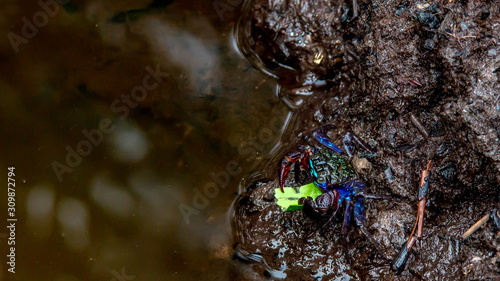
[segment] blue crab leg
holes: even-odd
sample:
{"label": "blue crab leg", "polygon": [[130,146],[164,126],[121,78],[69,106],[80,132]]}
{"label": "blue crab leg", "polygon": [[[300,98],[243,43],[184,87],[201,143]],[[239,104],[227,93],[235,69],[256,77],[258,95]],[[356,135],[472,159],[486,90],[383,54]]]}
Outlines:
{"label": "blue crab leg", "polygon": [[353,205],[352,200],[350,197],[346,197],[345,199],[346,205],[345,213],[344,215],[344,219],[342,227],[342,235],[347,235],[349,225],[351,220],[351,216],[353,209]]}
{"label": "blue crab leg", "polygon": [[326,125],[322,127],[315,130],[312,135],[317,141],[339,154],[342,154],[343,152],[340,148],[331,142],[325,135],[326,132],[333,128],[333,126],[331,125]]}
{"label": "blue crab leg", "polygon": [[364,201],[363,197],[357,197],[355,202],[354,205],[354,216],[356,223],[361,231],[368,240],[373,244],[377,251],[382,257],[386,259],[391,259],[387,257],[386,257],[380,245],[369,232],[366,225],[366,219],[365,214]]}
{"label": "blue crab leg", "polygon": [[365,193],[366,191],[366,187],[364,183],[360,181],[350,181],[340,186],[342,187],[336,189],[345,189],[352,193],[357,197],[359,196],[364,198],[375,199],[392,199],[392,196],[388,195],[378,194],[371,194]]}
{"label": "blue crab leg", "polygon": [[[371,146],[364,142],[355,135],[349,132],[343,137],[343,142],[344,150],[351,159],[356,145],[362,146],[361,147],[372,154],[373,149]],[[334,128],[332,125],[326,125],[319,128],[314,131],[312,135],[317,141],[339,154],[343,153],[342,149],[337,146],[326,136],[326,132]]]}
{"label": "blue crab leg", "polygon": [[344,214],[344,220],[342,225],[341,236],[342,242],[344,246],[346,259],[350,264],[350,258],[348,252],[347,235],[349,226],[351,219],[351,215],[353,211],[353,204],[351,199],[348,195],[347,197],[345,197],[346,206]]}
{"label": "blue crab leg", "polygon": [[355,135],[349,132],[344,135],[343,141],[343,145],[346,152],[350,158],[352,158],[355,147],[356,144],[360,146],[367,151],[371,153],[374,152],[371,150],[373,150],[371,146],[364,142]]}
{"label": "blue crab leg", "polygon": [[362,196],[363,198],[376,199],[392,199],[392,196],[388,195],[376,194],[361,194],[363,195],[359,195]]}

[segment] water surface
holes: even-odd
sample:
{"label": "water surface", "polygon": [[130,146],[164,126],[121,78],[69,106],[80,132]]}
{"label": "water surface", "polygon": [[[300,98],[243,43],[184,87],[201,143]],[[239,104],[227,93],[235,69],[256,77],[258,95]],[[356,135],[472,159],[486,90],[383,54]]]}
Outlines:
{"label": "water surface", "polygon": [[[7,167],[14,166],[16,183],[16,274],[8,273],[5,261],[0,264],[0,280],[235,280],[239,270],[231,259],[233,252],[227,213],[238,191],[239,182],[271,152],[275,151],[289,110],[276,97],[275,83],[257,71],[235,50],[231,34],[241,5],[221,13],[214,1],[175,1],[163,7],[143,10],[151,3],[144,1],[72,1],[64,7],[60,6],[39,25],[31,38],[23,36],[24,17],[30,22],[44,10],[32,0],[1,3],[0,22],[0,69],[1,114],[0,165],[7,175]],[[149,86],[138,104],[126,98],[143,85],[147,75]],[[2,262],[6,260],[7,248],[4,229],[0,244]],[[206,187],[213,191],[206,202],[195,195]],[[13,48],[11,32],[25,39]],[[4,203],[0,218],[5,224],[7,207]],[[150,75],[156,70],[162,73],[156,78]],[[214,175],[218,177],[218,188],[214,187]],[[5,190],[0,196],[7,202]],[[226,179],[228,169],[234,172]]]}

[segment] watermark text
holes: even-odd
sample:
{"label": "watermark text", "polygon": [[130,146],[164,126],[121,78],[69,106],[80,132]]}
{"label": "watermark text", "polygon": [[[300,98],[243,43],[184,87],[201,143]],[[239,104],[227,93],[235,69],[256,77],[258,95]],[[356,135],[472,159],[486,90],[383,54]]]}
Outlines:
{"label": "watermark text", "polygon": [[15,199],[16,195],[15,182],[15,167],[8,167],[7,180],[8,209],[7,228],[9,232],[7,245],[11,247],[9,247],[7,257],[8,271],[11,273],[15,273],[16,263],[16,224],[17,220],[16,215],[16,203]]}

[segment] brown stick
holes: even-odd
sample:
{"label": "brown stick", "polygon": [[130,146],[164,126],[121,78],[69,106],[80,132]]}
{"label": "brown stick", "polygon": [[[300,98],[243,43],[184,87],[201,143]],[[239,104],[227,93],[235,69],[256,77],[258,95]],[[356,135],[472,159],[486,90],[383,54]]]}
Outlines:
{"label": "brown stick", "polygon": [[[425,128],[413,113],[410,113],[410,119],[412,123],[425,138],[429,137],[428,136],[428,134]],[[428,173],[428,168],[427,171]]]}
{"label": "brown stick", "polygon": [[424,215],[425,211],[426,197],[424,197],[424,199],[418,202],[418,211],[419,221],[417,229],[417,236],[420,240],[423,236],[423,227]]}
{"label": "brown stick", "polygon": [[[410,250],[414,243],[413,236],[416,228],[417,230],[416,236],[420,239],[423,237],[423,224],[425,211],[425,207],[427,195],[425,195],[418,203],[418,211],[417,218],[415,224],[408,241],[407,243],[408,247],[408,250]],[[429,172],[432,161],[430,160],[427,165],[426,170],[422,170],[421,172],[420,183],[419,194],[420,192],[420,187],[421,189],[424,185],[428,185],[428,180]]]}
{"label": "brown stick", "polygon": [[[423,223],[425,211],[425,207],[427,195],[429,190],[428,178],[431,165],[432,161],[429,161],[427,165],[426,169],[421,171],[421,174],[419,190],[418,214],[417,214],[415,223],[409,238],[407,242],[403,245],[396,257],[393,261],[391,265],[391,269],[397,274],[401,273],[405,265],[408,258],[409,253],[415,242],[423,237]],[[417,233],[414,237],[415,229]],[[393,275],[391,279],[395,276]]]}
{"label": "brown stick", "polygon": [[[422,238],[423,234],[423,223],[424,219],[425,207],[427,195],[422,199],[422,200],[418,202],[418,211],[419,221],[417,231],[417,236],[418,238]],[[429,161],[427,165],[426,170],[421,171],[420,187],[423,187],[424,185],[428,185],[428,180],[429,172],[432,161]]]}
{"label": "brown stick", "polygon": [[468,238],[470,236],[478,229],[486,223],[489,218],[490,214],[489,213],[483,217],[468,229],[461,237],[464,240]]}

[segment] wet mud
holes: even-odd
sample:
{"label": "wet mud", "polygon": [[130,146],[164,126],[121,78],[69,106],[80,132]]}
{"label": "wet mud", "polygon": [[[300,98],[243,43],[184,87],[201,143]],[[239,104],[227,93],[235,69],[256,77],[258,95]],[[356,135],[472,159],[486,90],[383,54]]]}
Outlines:
{"label": "wet mud", "polygon": [[[358,17],[353,17],[353,3],[339,2],[332,25],[336,28],[329,34],[342,39],[349,51],[333,56],[339,58],[347,54],[339,64],[330,64],[328,57],[317,64],[311,58],[315,52],[298,48],[286,26],[291,26],[296,19],[304,22],[294,25],[307,37],[308,28],[320,21],[333,4],[317,1],[293,5],[304,9],[291,9],[288,1],[253,1],[254,5],[247,3],[244,20],[250,20],[256,33],[240,33],[240,36],[256,35],[250,40],[240,37],[239,42],[260,42],[272,47],[261,49],[243,44],[248,58],[283,83],[284,98],[295,101],[293,126],[283,138],[285,150],[290,150],[300,144],[320,145],[310,138],[312,129],[331,123],[336,127],[328,135],[336,144],[341,145],[343,134],[352,132],[375,148],[376,157],[366,157],[369,164],[359,168],[357,172],[371,193],[392,195],[392,200],[366,200],[368,229],[383,247],[385,254],[392,257],[409,236],[416,218],[419,174],[429,160],[433,161],[430,173],[430,190],[426,207],[423,238],[411,252],[406,269],[393,280],[500,280],[500,232],[493,217],[481,228],[464,241],[461,236],[468,228],[485,215],[500,207],[500,38],[500,1],[441,1],[417,2],[387,1],[358,1]],[[266,171],[258,171],[261,176],[259,180],[246,183],[239,198],[234,204],[232,221],[236,253],[240,260],[248,259],[238,275],[239,280],[259,280],[263,277],[292,280],[390,280],[393,274],[388,267],[390,262],[381,258],[356,226],[352,226],[348,236],[351,263],[346,261],[340,238],[342,211],[338,212],[333,224],[323,229],[323,222],[309,218],[300,211],[283,213],[275,202],[272,190],[277,187],[278,165],[281,155],[270,156]],[[297,78],[291,82],[276,69],[275,61],[293,67]],[[314,37],[319,46],[332,39],[326,35]],[[312,75],[326,84],[314,84],[303,78]],[[292,171],[287,187],[306,183],[296,182]],[[303,96],[295,89],[308,86],[308,96]],[[301,16],[301,12],[309,13],[319,10],[311,20],[311,14]],[[282,27],[280,35],[275,35],[277,25]],[[283,50],[290,51],[291,56],[283,56]],[[326,77],[334,72],[337,79]],[[336,53],[324,46],[325,51]],[[341,18],[347,10],[347,18]]]}

